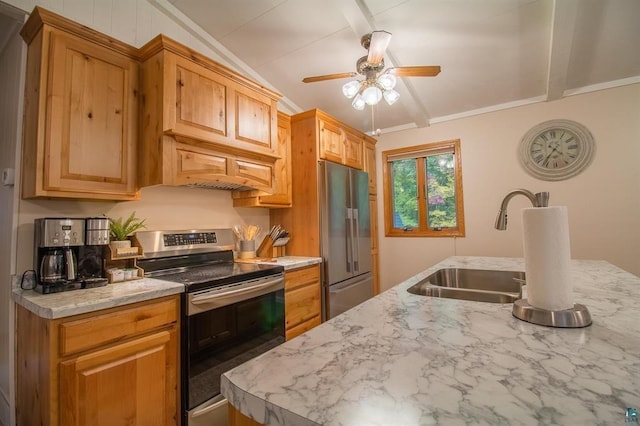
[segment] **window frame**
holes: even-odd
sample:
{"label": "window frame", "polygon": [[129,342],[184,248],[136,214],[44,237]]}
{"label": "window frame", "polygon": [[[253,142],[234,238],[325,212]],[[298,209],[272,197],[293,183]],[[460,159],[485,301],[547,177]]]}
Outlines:
{"label": "window frame", "polygon": [[[395,149],[382,152],[383,180],[383,193],[385,236],[390,237],[464,237],[465,233],[461,151],[459,139],[450,140]],[[428,215],[426,199],[426,156],[453,149],[456,202],[457,228],[429,228],[427,219]],[[397,161],[402,158],[409,159],[414,157],[417,161],[417,183],[419,227],[409,229],[393,227],[394,217],[392,200],[393,188],[391,166],[394,156]]]}

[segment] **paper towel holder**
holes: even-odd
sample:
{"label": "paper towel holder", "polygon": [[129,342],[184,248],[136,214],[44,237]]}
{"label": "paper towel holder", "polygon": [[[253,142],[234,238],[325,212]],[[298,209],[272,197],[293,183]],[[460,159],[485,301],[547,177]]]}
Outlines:
{"label": "paper towel holder", "polygon": [[535,324],[544,326],[562,328],[579,328],[586,327],[592,324],[591,316],[586,306],[579,304],[574,304],[574,307],[566,310],[552,311],[534,307],[529,304],[527,299],[520,299],[514,302],[512,312],[513,316],[521,320]]}

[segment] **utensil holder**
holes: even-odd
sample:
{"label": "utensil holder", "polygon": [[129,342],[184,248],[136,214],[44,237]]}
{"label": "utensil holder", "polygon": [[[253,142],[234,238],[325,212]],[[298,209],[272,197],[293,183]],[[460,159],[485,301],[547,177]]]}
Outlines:
{"label": "utensil holder", "polygon": [[240,249],[238,257],[242,259],[247,259],[256,257],[255,240],[240,240],[239,243]]}

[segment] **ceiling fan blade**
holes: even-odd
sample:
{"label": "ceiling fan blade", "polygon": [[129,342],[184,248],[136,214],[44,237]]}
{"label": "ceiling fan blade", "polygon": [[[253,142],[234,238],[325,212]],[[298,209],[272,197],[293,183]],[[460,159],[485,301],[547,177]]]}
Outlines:
{"label": "ceiling fan blade", "polygon": [[406,67],[398,67],[390,68],[387,72],[396,76],[401,77],[431,77],[435,76],[439,74],[441,70],[440,66],[408,66]]}
{"label": "ceiling fan blade", "polygon": [[383,56],[386,50],[391,38],[392,34],[386,31],[380,30],[382,31],[373,31],[371,34],[371,38],[369,46],[368,53],[367,62],[370,64],[379,64],[383,60]]}
{"label": "ceiling fan blade", "polygon": [[328,80],[354,77],[358,74],[354,72],[346,72],[344,73],[340,73],[332,74],[317,76],[303,78],[303,83],[308,83]]}

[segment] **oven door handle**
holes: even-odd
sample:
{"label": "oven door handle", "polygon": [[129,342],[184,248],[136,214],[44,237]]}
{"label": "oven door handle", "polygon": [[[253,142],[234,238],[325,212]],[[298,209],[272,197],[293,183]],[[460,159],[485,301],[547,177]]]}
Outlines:
{"label": "oven door handle", "polygon": [[189,302],[194,305],[210,304],[216,307],[224,306],[242,301],[274,291],[279,290],[284,288],[284,278],[280,276],[249,287],[210,294],[203,294],[194,296]]}

